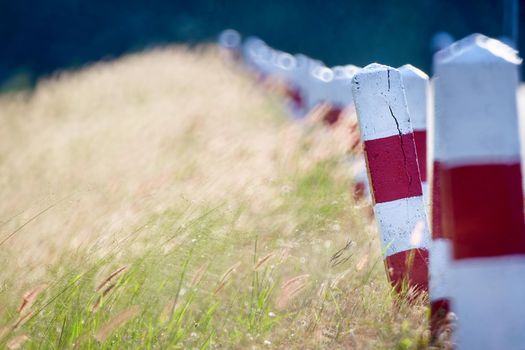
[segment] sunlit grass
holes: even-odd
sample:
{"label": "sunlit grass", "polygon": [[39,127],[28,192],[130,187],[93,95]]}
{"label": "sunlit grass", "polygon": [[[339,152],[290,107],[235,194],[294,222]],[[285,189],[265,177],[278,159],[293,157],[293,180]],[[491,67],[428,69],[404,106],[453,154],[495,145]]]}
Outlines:
{"label": "sunlit grass", "polygon": [[265,94],[241,71],[224,64],[212,49],[190,52],[178,47],[129,56],[42,82],[32,94],[3,95],[0,99],[0,152],[2,201],[0,205],[2,282],[0,297],[1,345],[16,348],[195,348],[304,348],[415,349],[426,343],[426,309],[420,300],[410,304],[396,298],[386,280],[376,231],[365,204],[354,202],[345,158],[346,138],[345,124],[336,129],[287,122],[276,96]]}

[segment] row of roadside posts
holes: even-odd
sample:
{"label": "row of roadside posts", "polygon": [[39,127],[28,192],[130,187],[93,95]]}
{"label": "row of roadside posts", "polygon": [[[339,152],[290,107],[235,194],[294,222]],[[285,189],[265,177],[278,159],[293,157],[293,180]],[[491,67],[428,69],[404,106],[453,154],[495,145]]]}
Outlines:
{"label": "row of roadside posts", "polygon": [[289,113],[293,118],[302,119],[321,105],[327,108],[324,119],[327,125],[335,124],[340,118],[356,116],[353,132],[359,130],[359,142],[351,161],[362,166],[352,167],[356,189],[368,191],[383,248],[386,275],[395,290],[406,297],[428,292],[430,302],[430,325],[433,342],[454,323],[453,342],[456,349],[525,349],[525,225],[517,99],[520,59],[514,49],[499,41],[480,34],[473,34],[439,51],[434,55],[432,79],[411,64],[396,68],[374,63],[362,68],[351,65],[328,68],[322,62],[303,55],[293,55],[273,49],[257,38],[247,38],[243,43],[238,32],[227,30],[220,35],[219,44],[233,58],[255,74],[259,83],[273,78],[284,86],[283,93]]}

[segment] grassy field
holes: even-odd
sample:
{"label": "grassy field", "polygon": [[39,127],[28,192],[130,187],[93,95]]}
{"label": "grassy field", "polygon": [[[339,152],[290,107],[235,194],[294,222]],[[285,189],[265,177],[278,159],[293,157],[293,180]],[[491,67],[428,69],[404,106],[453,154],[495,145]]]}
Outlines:
{"label": "grassy field", "polygon": [[213,48],[188,49],[178,47],[155,50],[61,74],[41,82],[33,92],[0,95],[0,264],[0,347],[38,349],[120,349],[133,348],[156,349],[413,349],[426,347],[427,310],[421,299],[410,305],[396,299],[386,281],[377,231],[366,204],[354,202],[345,154],[349,142],[345,125],[329,129],[313,123],[297,124],[286,119],[278,96],[260,90],[246,73],[223,62]]}

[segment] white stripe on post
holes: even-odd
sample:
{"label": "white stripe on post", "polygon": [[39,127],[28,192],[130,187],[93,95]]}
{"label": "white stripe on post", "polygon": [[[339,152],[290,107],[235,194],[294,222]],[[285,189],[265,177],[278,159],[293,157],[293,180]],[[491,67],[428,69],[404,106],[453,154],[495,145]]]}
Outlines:
{"label": "white stripe on post", "polygon": [[[365,154],[372,193],[374,210],[386,255],[385,262],[391,282],[399,291],[405,281],[411,286],[424,291],[428,290],[428,253],[427,248],[429,239],[414,139],[400,73],[397,69],[377,64],[373,64],[364,68],[353,77],[352,88]],[[419,242],[414,242],[411,238],[413,231],[419,225],[423,226]]]}
{"label": "white stripe on post", "polygon": [[452,238],[451,290],[452,308],[456,313],[458,320],[455,338],[458,349],[523,349],[525,342],[525,304],[522,299],[525,293],[525,232],[516,95],[519,59],[514,50],[498,41],[478,34],[467,37],[435,55],[435,127],[436,147],[435,152],[441,189],[443,231]]}
{"label": "white stripe on post", "polygon": [[[382,232],[382,244],[386,249],[386,255],[391,256],[414,248],[410,238],[415,227],[421,222],[426,222],[426,214],[422,205],[420,196],[414,196],[375,204],[374,209],[380,232]],[[429,244],[428,235],[424,235],[418,247],[427,248]],[[409,239],[406,239],[408,229]]]}

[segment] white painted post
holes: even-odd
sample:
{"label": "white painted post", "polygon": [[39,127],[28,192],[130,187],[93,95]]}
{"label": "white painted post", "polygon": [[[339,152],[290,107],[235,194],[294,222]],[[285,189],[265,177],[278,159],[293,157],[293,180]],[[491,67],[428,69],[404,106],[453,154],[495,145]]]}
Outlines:
{"label": "white painted post", "polygon": [[318,66],[313,69],[311,73],[311,78],[308,91],[310,96],[309,103],[309,110],[312,110],[322,104],[327,104],[329,108],[324,117],[323,121],[330,125],[336,123],[342,115],[343,111],[353,103],[351,91],[351,81],[353,76],[358,68],[354,66],[340,66],[329,68],[322,66]]}
{"label": "white painted post", "polygon": [[258,81],[263,81],[267,77],[270,64],[275,54],[273,49],[268,46],[264,41],[256,37],[248,37],[244,42],[242,46],[242,56],[247,66],[256,74]]}
{"label": "white painted post", "polygon": [[297,67],[292,78],[294,85],[298,87],[302,97],[304,108],[304,112],[303,116],[307,114],[310,110],[311,102],[313,97],[312,94],[312,81],[314,78],[312,72],[318,67],[325,66],[320,60],[315,60],[305,55],[301,54],[296,54],[295,56]]}
{"label": "white painted post", "polygon": [[478,34],[467,37],[435,55],[435,134],[436,142],[435,157],[438,170],[441,193],[443,233],[452,239],[453,260],[451,266],[450,287],[453,311],[457,314],[457,327],[455,335],[457,349],[525,349],[525,233],[520,150],[516,97],[518,78],[518,66],[521,62],[514,50],[500,42]]}
{"label": "white painted post", "polygon": [[297,76],[299,68],[298,66],[297,59],[292,55],[284,52],[280,52],[275,56],[274,68],[270,74],[277,78],[284,87],[284,98],[290,115],[294,118],[302,118],[306,113],[307,109],[304,91],[301,88],[295,79]]}
{"label": "white painted post", "polygon": [[319,66],[314,68],[311,72],[311,77],[309,86],[310,96],[309,105],[308,107],[310,111],[320,104],[326,102],[329,97],[330,92],[329,89],[329,84],[333,79],[334,73],[330,68],[323,66]]}
{"label": "white painted post", "polygon": [[340,117],[342,117],[344,110],[353,104],[353,99],[351,91],[351,82],[354,75],[361,68],[351,65],[346,66],[340,66],[332,67],[332,71],[334,72],[334,76],[330,84],[329,89],[330,93],[327,101],[331,106],[331,113],[326,120],[329,124],[333,124],[338,121]]}
{"label": "white painted post", "polygon": [[226,29],[220,33],[218,40],[219,47],[226,51],[226,52],[230,57],[231,59],[236,60],[240,59],[241,51],[241,37],[240,33],[233,29]]}
{"label": "white painted post", "polygon": [[[435,126],[435,121],[436,113],[430,113],[430,117],[428,123],[428,155],[430,168],[428,170],[430,189],[429,193],[430,207],[429,215],[432,239],[430,249],[429,269],[430,273],[429,278],[429,294],[431,307],[430,312],[430,327],[432,342],[436,341],[441,334],[450,331],[450,321],[447,316],[451,310],[451,290],[450,279],[452,255],[452,246],[450,233],[444,232],[442,221],[442,210],[440,171],[440,162],[435,156],[438,145],[439,138],[436,137]],[[434,104],[433,108],[437,109],[437,104]]]}
{"label": "white painted post", "polygon": [[409,64],[407,64],[399,68],[402,77],[410,119],[413,131],[418,159],[419,171],[422,184],[423,196],[428,212],[429,206],[429,201],[427,175],[427,107],[429,78],[424,72]]}
{"label": "white painted post", "polygon": [[377,64],[371,64],[357,73],[352,80],[352,88],[365,154],[372,193],[374,210],[380,233],[383,247],[386,251],[385,263],[391,283],[399,292],[406,281],[412,287],[424,291],[428,290],[428,248],[429,237],[414,139],[400,73],[397,69]]}
{"label": "white painted post", "polygon": [[[349,134],[352,143],[349,145],[348,160],[353,182],[353,195],[356,200],[368,199],[369,203],[371,198],[366,163],[362,149],[362,143],[360,139],[358,122],[355,113],[350,113]],[[352,107],[352,112],[355,112],[353,97],[351,93],[351,81],[354,75],[363,68],[350,64],[345,66],[333,67],[334,73],[334,82],[333,87],[334,91],[332,99],[336,105],[344,106],[343,110]]]}

